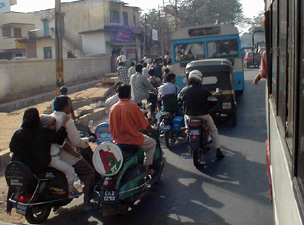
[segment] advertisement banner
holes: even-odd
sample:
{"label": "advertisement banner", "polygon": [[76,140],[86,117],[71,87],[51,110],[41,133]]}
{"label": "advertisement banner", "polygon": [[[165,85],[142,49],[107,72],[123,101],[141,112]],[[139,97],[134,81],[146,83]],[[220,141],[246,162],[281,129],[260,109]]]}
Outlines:
{"label": "advertisement banner", "polygon": [[0,13],[2,13],[9,12],[10,10],[10,0],[0,0]]}
{"label": "advertisement banner", "polygon": [[157,41],[158,41],[158,31],[154,29],[152,29],[152,40]]}

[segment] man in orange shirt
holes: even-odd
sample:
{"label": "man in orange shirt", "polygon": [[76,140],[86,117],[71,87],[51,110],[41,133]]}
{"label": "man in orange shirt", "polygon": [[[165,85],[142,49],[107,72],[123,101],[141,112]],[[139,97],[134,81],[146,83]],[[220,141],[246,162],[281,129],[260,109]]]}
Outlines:
{"label": "man in orange shirt", "polygon": [[116,104],[111,107],[110,114],[110,121],[109,119],[111,136],[116,143],[120,144],[137,145],[143,150],[145,154],[144,165],[148,174],[153,175],[154,171],[149,167],[152,165],[156,144],[155,140],[139,132],[138,130],[147,130],[153,132],[155,132],[157,129],[150,126],[137,104],[130,101],[131,95],[131,85],[124,84],[118,88],[118,95],[120,99]]}

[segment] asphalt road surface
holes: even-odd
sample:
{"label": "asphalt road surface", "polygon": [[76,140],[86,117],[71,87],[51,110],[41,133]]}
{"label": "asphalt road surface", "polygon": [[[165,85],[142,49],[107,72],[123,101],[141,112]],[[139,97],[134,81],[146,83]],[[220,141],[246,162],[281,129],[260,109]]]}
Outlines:
{"label": "asphalt road surface", "polygon": [[189,153],[186,145],[182,140],[170,151],[164,146],[164,140],[161,140],[166,159],[166,164],[161,182],[152,188],[143,200],[130,212],[125,216],[120,215],[109,217],[102,217],[100,212],[82,213],[82,198],[75,200],[67,206],[60,209],[56,215],[52,213],[45,224],[56,224],[93,225],[102,224],[106,225],[125,224],[144,225],[195,224],[218,225],[248,225],[273,224],[272,206],[270,202],[269,188],[265,154],[265,141],[267,137],[266,128],[265,105],[265,81],[261,81],[258,86],[252,86],[252,80],[259,70],[255,69],[245,69],[245,92],[237,98],[238,105],[237,116],[237,126],[232,127],[230,121],[217,121],[223,151],[225,158],[220,161],[215,161],[215,149],[211,150],[207,155],[207,163],[204,169],[199,170],[193,166],[192,157]]}

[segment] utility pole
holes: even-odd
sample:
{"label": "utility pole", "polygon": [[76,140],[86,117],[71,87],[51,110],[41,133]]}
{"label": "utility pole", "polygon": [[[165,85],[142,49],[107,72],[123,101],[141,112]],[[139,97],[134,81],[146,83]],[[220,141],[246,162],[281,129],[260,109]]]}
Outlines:
{"label": "utility pole", "polygon": [[144,27],[144,37],[143,52],[143,58],[145,56],[146,52],[146,12],[144,15],[144,24],[145,22]]}
{"label": "utility pole", "polygon": [[61,0],[55,0],[55,38],[56,58],[56,95],[57,95],[61,94],[59,93],[60,87],[64,85],[64,81],[63,62],[63,54],[62,45],[63,27],[63,23],[61,9]]}

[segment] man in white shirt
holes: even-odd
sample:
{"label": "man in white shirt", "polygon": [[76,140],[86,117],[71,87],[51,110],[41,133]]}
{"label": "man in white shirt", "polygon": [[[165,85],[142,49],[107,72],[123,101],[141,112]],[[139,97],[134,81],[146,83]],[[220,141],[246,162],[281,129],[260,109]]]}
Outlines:
{"label": "man in white shirt", "polygon": [[148,79],[150,77],[149,72],[149,67],[148,69],[147,64],[145,61],[143,64],[142,75],[143,75]]}
{"label": "man in white shirt", "polygon": [[[84,184],[83,193],[84,191],[84,211],[88,212],[97,208],[97,206],[90,203],[90,201],[93,197],[95,182],[95,170],[86,160],[81,157],[77,157],[69,153],[63,149],[61,149],[60,156],[61,160],[66,161],[69,165],[73,166],[79,178]],[[69,120],[66,124],[66,131],[68,134],[68,140],[65,141],[69,142],[73,147],[87,148],[86,147],[90,146],[88,145],[89,141],[94,142],[96,138],[92,136],[88,138],[81,138],[73,120]],[[61,126],[65,115],[70,114],[70,104],[67,96],[61,96],[63,95],[55,97],[54,102],[54,107],[55,111],[52,115],[56,118],[56,123],[57,131]]]}
{"label": "man in white shirt", "polygon": [[128,77],[130,78],[132,75],[136,73],[135,67],[135,63],[133,62],[132,61],[131,66],[128,70]]}
{"label": "man in white shirt", "polygon": [[115,89],[116,94],[108,98],[105,103],[106,113],[108,114],[110,113],[110,109],[113,105],[119,101],[118,92],[118,88],[124,83],[119,81],[117,82],[116,82],[114,86],[114,91]]}
{"label": "man in white shirt", "polygon": [[118,63],[122,62],[125,63],[127,59],[126,60],[126,56],[125,56],[123,51],[121,51],[119,56],[117,58]]}

